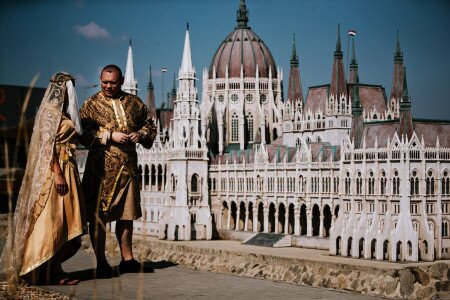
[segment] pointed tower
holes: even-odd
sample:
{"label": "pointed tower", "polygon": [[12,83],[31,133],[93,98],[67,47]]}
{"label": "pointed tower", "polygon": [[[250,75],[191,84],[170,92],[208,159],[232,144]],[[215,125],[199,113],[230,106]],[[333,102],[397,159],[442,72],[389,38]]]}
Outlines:
{"label": "pointed tower", "polygon": [[333,96],[338,99],[342,95],[346,95],[346,83],[344,66],[343,59],[343,54],[341,50],[340,26],[338,23],[338,37],[334,54],[334,58],[330,91],[331,96]]}
{"label": "pointed tower", "polygon": [[403,136],[408,137],[408,141],[412,136],[414,131],[413,126],[411,108],[412,107],[410,98],[408,92],[406,74],[406,67],[403,70],[403,91],[402,98],[400,104],[400,109],[399,132],[399,136],[401,137]]}
{"label": "pointed tower", "polygon": [[353,36],[352,41],[352,57],[350,62],[349,79],[349,83],[356,84],[354,83],[359,82],[358,68],[358,64],[356,58],[355,43],[355,39]]}
{"label": "pointed tower", "polygon": [[351,137],[354,142],[354,148],[360,148],[361,144],[363,129],[363,119],[362,112],[363,112],[360,100],[359,93],[359,82],[358,79],[353,86],[352,101],[352,120]]}
{"label": "pointed tower", "polygon": [[173,109],[174,107],[174,103],[176,100],[177,95],[176,90],[176,76],[174,72],[173,77],[173,84],[172,89],[170,93],[168,107],[169,109]]}
{"label": "pointed tower", "polygon": [[152,80],[152,75],[151,66],[149,66],[149,81],[147,87],[147,91],[146,104],[151,116],[154,118],[156,118],[156,108],[155,103],[154,88]]}
{"label": "pointed tower", "polygon": [[124,78],[124,82],[122,86],[122,90],[128,93],[135,95],[137,95],[138,88],[136,78],[135,80],[134,66],[132,50],[132,42],[130,38],[129,44],[127,60],[127,63]]}
{"label": "pointed tower", "polygon": [[404,75],[403,54],[401,50],[400,44],[399,33],[397,29],[397,36],[396,51],[394,57],[394,68],[391,91],[390,100],[395,99],[401,99],[403,95],[403,81],[404,83],[403,77]]}
{"label": "pointed tower", "polygon": [[299,69],[299,62],[298,57],[296,52],[295,33],[293,37],[292,53],[290,61],[290,72],[289,76],[288,95],[288,101],[291,103],[292,107],[298,108],[297,105],[301,105],[300,109],[303,110],[303,96],[302,92],[301,79]]}
{"label": "pointed tower", "polygon": [[172,181],[172,193],[168,193],[165,203],[163,215],[159,222],[161,239],[178,240],[205,239],[212,239],[212,225],[211,212],[209,204],[208,177],[208,150],[206,146],[206,139],[201,131],[200,122],[200,110],[197,99],[197,90],[195,86],[195,70],[192,64],[189,31],[189,25],[187,25],[182,62],[178,75],[179,85],[174,105],[173,128],[169,143],[171,145],[168,172]]}

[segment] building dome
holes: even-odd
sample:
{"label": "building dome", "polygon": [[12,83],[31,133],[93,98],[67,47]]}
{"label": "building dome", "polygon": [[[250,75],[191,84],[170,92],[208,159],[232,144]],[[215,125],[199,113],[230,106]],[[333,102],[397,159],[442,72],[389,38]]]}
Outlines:
{"label": "building dome", "polygon": [[269,69],[271,69],[273,78],[277,78],[276,64],[271,52],[261,39],[247,26],[248,18],[248,10],[246,9],[245,2],[241,0],[241,4],[237,14],[237,19],[238,25],[223,41],[214,55],[209,68],[209,79],[213,79],[213,71],[215,67],[216,78],[226,78],[226,69],[228,66],[228,77],[240,77],[241,65],[243,65],[244,77],[255,77],[256,73],[256,68],[258,65],[259,77],[269,77]]}

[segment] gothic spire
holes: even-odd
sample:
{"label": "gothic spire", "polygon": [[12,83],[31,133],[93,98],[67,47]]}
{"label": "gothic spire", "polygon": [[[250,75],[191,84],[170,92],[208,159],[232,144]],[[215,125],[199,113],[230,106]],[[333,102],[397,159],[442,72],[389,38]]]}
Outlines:
{"label": "gothic spire", "polygon": [[337,34],[338,38],[336,44],[336,48],[334,53],[335,57],[338,56],[342,57],[343,55],[341,49],[341,44],[340,29],[340,25],[338,22],[338,29]]}
{"label": "gothic spire", "polygon": [[350,62],[349,79],[349,83],[356,83],[356,81],[359,81],[358,68],[358,64],[356,58],[355,44],[355,40],[353,36],[352,41],[352,58]]}
{"label": "gothic spire", "polygon": [[402,99],[400,103],[400,118],[399,122],[400,132],[400,136],[405,135],[408,139],[412,137],[414,131],[413,126],[411,110],[412,105],[410,99],[408,92],[406,76],[406,68],[404,68],[403,73],[403,88]]}
{"label": "gothic spire", "polygon": [[124,79],[124,82],[122,86],[122,90],[128,93],[135,95],[137,95],[138,88],[137,87],[137,82],[135,78],[134,69],[133,57],[132,50],[132,42],[130,38],[129,43],[127,61]]}
{"label": "gothic spire", "polygon": [[359,95],[359,81],[358,78],[353,86],[352,101],[352,125],[351,134],[354,141],[354,148],[360,148],[362,139],[363,127],[363,119],[362,112],[363,112]]}
{"label": "gothic spire", "polygon": [[151,90],[149,89],[153,90],[154,88],[152,80],[152,76],[151,65],[149,67],[149,79],[147,87],[148,90]]}
{"label": "gothic spire", "polygon": [[293,39],[293,43],[292,54],[290,62],[290,72],[289,76],[288,95],[288,101],[293,105],[300,103],[302,110],[303,106],[303,99],[301,83],[301,78],[300,74],[299,67],[298,57],[296,53],[295,35],[294,33]]}
{"label": "gothic spire", "polygon": [[176,88],[176,76],[174,72],[173,77],[173,85],[170,94],[170,98],[168,107],[169,109],[173,109],[174,107],[174,103],[176,100],[177,93]]}
{"label": "gothic spire", "polygon": [[298,66],[298,57],[296,51],[295,34],[294,32],[293,36],[292,51],[291,60],[290,58],[290,63],[291,67],[294,66]]}
{"label": "gothic spire", "polygon": [[338,34],[336,46],[336,49],[334,53],[334,60],[333,64],[332,77],[330,89],[330,93],[336,97],[340,97],[341,95],[346,94],[346,83],[344,67],[343,58],[343,54],[341,50],[340,28],[340,24],[338,24]]}
{"label": "gothic spire", "polygon": [[239,8],[237,11],[237,19],[236,19],[238,24],[236,28],[249,28],[247,25],[247,24],[249,20],[248,15],[249,17],[249,12],[246,6],[245,0],[240,0],[240,3]]}
{"label": "gothic spire", "polygon": [[151,117],[156,118],[156,109],[155,102],[154,89],[152,81],[152,77],[151,66],[149,66],[149,80],[147,88],[147,91],[146,104],[151,116]]}
{"label": "gothic spire", "polygon": [[403,95],[403,85],[404,79],[403,81],[404,73],[403,58],[403,54],[400,47],[400,44],[399,33],[397,29],[397,33],[396,50],[394,56],[394,69],[392,82],[391,93],[390,99],[401,99]]}
{"label": "gothic spire", "polygon": [[194,78],[195,76],[195,70],[192,64],[191,49],[190,43],[189,26],[187,22],[187,28],[185,38],[183,54],[181,66],[179,71],[179,75],[180,79],[185,78]]}
{"label": "gothic spire", "polygon": [[394,61],[403,61],[403,54],[401,50],[400,43],[399,35],[399,31],[397,29],[397,38],[396,51],[394,57]]}

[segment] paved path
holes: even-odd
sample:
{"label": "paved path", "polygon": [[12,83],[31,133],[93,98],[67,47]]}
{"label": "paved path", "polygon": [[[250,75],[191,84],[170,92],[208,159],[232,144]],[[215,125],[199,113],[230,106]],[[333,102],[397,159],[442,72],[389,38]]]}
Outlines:
{"label": "paved path", "polygon": [[[84,280],[78,286],[48,286],[44,288],[59,292],[68,295],[73,299],[207,299],[319,299],[383,299],[360,295],[340,292],[324,289],[280,283],[267,280],[256,279],[212,273],[204,271],[193,270],[164,262],[150,263],[155,269],[155,273],[126,274],[110,279],[92,279],[94,260],[93,255],[84,252],[80,252],[63,265],[64,270]],[[117,266],[118,261],[110,260],[113,266]]]}

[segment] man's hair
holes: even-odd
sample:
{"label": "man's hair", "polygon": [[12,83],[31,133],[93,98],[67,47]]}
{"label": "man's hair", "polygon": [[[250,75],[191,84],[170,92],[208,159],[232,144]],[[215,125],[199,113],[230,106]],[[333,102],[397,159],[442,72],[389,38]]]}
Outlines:
{"label": "man's hair", "polygon": [[123,77],[121,69],[116,65],[111,64],[106,66],[102,69],[102,70],[100,75],[100,77],[103,72],[107,72],[111,73],[114,72],[118,72],[120,78],[122,78]]}

